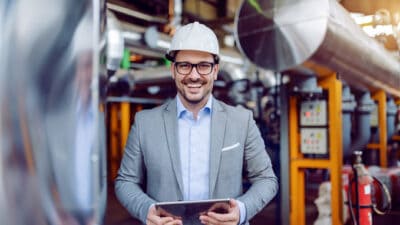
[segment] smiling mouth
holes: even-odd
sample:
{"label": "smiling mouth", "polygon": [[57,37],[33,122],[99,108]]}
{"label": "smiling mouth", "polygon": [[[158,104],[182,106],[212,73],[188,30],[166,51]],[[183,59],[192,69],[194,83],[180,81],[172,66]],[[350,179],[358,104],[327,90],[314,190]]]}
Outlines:
{"label": "smiling mouth", "polygon": [[199,84],[188,84],[187,87],[190,88],[199,88],[202,86]]}

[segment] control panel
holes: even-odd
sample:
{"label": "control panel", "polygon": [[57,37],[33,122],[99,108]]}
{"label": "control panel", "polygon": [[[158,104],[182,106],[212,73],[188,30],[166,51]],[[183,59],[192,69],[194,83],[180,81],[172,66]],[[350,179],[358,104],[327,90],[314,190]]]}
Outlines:
{"label": "control panel", "polygon": [[326,126],[327,124],[327,104],[325,100],[314,100],[310,101],[305,101],[301,102],[300,109],[300,125],[303,126]]}
{"label": "control panel", "polygon": [[328,153],[327,146],[327,129],[325,128],[302,128],[300,129],[301,137],[301,152],[304,154],[326,154]]}
{"label": "control panel", "polygon": [[304,154],[328,154],[328,124],[327,105],[327,101],[323,99],[317,99],[315,100],[305,100],[300,103],[300,141],[301,139],[300,147],[300,151]]}

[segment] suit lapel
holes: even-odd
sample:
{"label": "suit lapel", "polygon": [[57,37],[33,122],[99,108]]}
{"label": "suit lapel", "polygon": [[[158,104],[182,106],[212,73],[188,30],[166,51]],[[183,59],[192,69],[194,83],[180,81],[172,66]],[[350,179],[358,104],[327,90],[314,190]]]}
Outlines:
{"label": "suit lapel", "polygon": [[213,101],[213,108],[211,120],[211,138],[210,161],[210,178],[209,195],[212,199],[217,177],[219,172],[221,155],[221,150],[223,146],[227,116],[225,110],[221,105],[219,101],[214,98]]}
{"label": "suit lapel", "polygon": [[179,188],[179,192],[181,199],[179,200],[183,200],[183,183],[181,171],[180,157],[179,150],[178,139],[177,114],[176,99],[172,100],[166,106],[163,115],[164,122],[165,126],[165,130],[167,138],[167,142],[171,160],[174,172],[178,183]]}

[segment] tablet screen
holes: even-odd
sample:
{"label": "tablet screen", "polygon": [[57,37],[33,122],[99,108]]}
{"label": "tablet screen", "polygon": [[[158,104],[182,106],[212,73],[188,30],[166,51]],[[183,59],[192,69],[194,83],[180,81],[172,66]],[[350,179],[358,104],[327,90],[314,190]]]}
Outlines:
{"label": "tablet screen", "polygon": [[175,218],[178,218],[182,220],[185,225],[185,221],[198,221],[200,225],[200,220],[198,220],[199,216],[204,213],[212,211],[218,213],[227,213],[229,209],[229,199],[209,199],[211,200],[187,201],[165,202],[156,203],[155,205],[157,210],[161,216],[171,216]]}

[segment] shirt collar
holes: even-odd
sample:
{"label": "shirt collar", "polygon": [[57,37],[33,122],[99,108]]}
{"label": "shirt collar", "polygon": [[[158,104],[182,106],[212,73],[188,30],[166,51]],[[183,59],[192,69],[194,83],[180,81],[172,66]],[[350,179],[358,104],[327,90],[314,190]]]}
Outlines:
{"label": "shirt collar", "polygon": [[[188,111],[183,104],[180,99],[178,95],[176,95],[177,109],[177,118],[180,118],[184,113]],[[200,111],[200,112],[203,111],[211,113],[212,109],[212,103],[213,97],[211,94],[206,104]]]}

